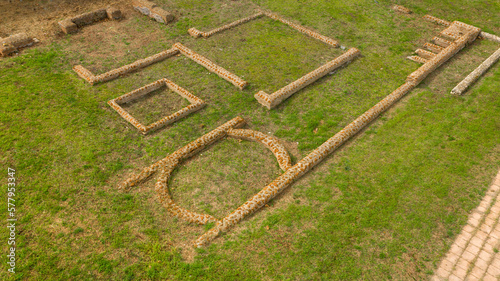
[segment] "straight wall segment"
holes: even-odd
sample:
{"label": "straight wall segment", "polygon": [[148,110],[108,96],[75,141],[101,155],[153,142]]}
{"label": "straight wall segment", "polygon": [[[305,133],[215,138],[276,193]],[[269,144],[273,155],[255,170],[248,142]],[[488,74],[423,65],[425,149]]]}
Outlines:
{"label": "straight wall segment", "polygon": [[455,87],[452,89],[451,94],[460,95],[462,95],[470,85],[474,83],[480,77],[494,64],[500,59],[500,49],[498,49],[479,66],[465,78]]}

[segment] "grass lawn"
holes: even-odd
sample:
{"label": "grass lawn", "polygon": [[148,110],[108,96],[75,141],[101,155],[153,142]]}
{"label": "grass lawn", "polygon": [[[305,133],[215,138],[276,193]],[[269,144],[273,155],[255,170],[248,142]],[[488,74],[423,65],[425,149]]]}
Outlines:
{"label": "grass lawn", "polygon": [[[232,1],[154,0],[161,6],[175,11],[179,19],[166,27],[127,8],[125,20],[99,23],[36,48],[26,49],[18,56],[0,59],[0,162],[3,186],[7,186],[7,168],[16,169],[16,204],[16,274],[8,273],[6,253],[1,256],[0,275],[3,280],[428,280],[464,224],[470,211],[477,205],[500,167],[500,68],[498,63],[461,97],[450,96],[450,90],[500,46],[487,40],[477,40],[446,63],[383,115],[266,206],[204,248],[195,250],[189,244],[210,227],[185,223],[172,217],[155,197],[154,178],[124,193],[116,188],[124,179],[238,115],[245,119],[251,129],[276,136],[285,144],[295,163],[403,83],[407,75],[420,65],[405,58],[445,28],[420,19],[427,13],[450,21],[459,20],[500,36],[500,1],[396,1],[414,11],[412,15],[397,14],[390,9],[392,1],[290,1]],[[227,139],[181,164],[174,172],[170,185],[174,200],[188,209],[222,218],[282,173],[272,153],[260,144]],[[207,107],[145,137],[107,105],[107,101],[162,78],[167,78],[206,102]],[[337,40],[344,46],[360,48],[362,57],[305,88],[269,112],[252,97],[259,89],[271,93],[343,53],[266,16],[203,40],[191,38],[186,32],[191,26],[206,31],[254,13],[257,5]],[[170,48],[176,42],[180,42],[249,82],[249,87],[242,91],[184,56],[177,56],[109,82],[92,87],[71,69],[78,63],[98,74]],[[165,88],[126,106],[137,119],[149,124],[185,106],[185,101]],[[8,253],[8,228],[0,229],[0,252]],[[7,219],[6,192],[0,211],[2,218]]]}

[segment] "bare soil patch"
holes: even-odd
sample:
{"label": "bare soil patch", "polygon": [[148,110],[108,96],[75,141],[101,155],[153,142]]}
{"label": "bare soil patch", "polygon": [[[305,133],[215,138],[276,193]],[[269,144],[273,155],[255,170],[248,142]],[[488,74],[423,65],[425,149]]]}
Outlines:
{"label": "bare soil patch", "polygon": [[6,37],[10,35],[22,32],[26,32],[29,36],[34,37],[42,41],[50,41],[57,37],[62,35],[61,29],[58,25],[58,21],[87,12],[101,8],[106,7],[111,4],[116,3],[121,9],[130,6],[124,4],[124,1],[102,0],[82,0],[78,1],[64,0],[44,0],[40,1],[26,0],[7,0],[0,2],[0,37]]}

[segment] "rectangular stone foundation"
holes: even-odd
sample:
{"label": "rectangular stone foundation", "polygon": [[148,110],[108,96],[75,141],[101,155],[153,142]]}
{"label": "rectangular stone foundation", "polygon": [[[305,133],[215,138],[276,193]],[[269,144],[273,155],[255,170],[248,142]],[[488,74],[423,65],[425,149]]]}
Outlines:
{"label": "rectangular stone foundation", "polygon": [[[170,124],[184,117],[193,112],[197,111],[205,106],[205,102],[190,93],[186,90],[167,79],[161,79],[124,95],[109,101],[108,104],[114,109],[127,121],[137,128],[141,133],[145,134]],[[190,102],[191,104],[186,107],[147,126],[142,124],[121,107],[120,105],[139,98],[166,85],[171,90],[177,93]]]}

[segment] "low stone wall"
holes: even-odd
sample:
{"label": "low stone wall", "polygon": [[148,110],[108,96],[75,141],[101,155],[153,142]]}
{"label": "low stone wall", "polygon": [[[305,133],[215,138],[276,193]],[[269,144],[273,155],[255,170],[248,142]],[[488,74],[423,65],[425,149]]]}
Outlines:
{"label": "low stone wall", "polygon": [[179,50],[182,54],[203,66],[210,71],[216,74],[220,77],[231,83],[240,89],[247,87],[247,82],[235,75],[223,68],[212,62],[206,58],[198,54],[186,47],[180,43],[177,43],[172,46]]}
{"label": "low stone wall", "polygon": [[114,19],[116,20],[121,18],[121,12],[118,8],[114,7],[109,7],[106,9],[100,9],[90,12],[86,13],[70,18],[64,20],[59,22],[59,25],[64,33],[69,34],[78,32],[78,28],[98,22],[107,19]]}
{"label": "low stone wall", "polygon": [[137,70],[181,53],[182,54],[203,66],[208,70],[216,74],[220,77],[230,82],[241,90],[247,85],[247,82],[235,75],[188,48],[180,43],[175,43],[172,48],[146,58],[138,60],[132,63],[96,76],[91,71],[80,65],[73,66],[73,69],[77,74],[92,85],[103,82],[109,81],[126,74]]}
{"label": "low stone wall", "polygon": [[408,56],[407,58],[413,61],[423,64],[427,62],[428,60],[419,56]]}
{"label": "low stone wall", "polygon": [[452,41],[447,40],[439,37],[433,37],[431,41],[435,43],[437,45],[443,48],[445,48],[451,45]]}
{"label": "low stone wall", "polygon": [[204,224],[211,222],[221,223],[221,221],[208,214],[200,214],[186,209],[179,206],[173,201],[168,189],[167,183],[175,167],[184,160],[198,153],[218,141],[228,137],[253,141],[261,143],[273,152],[276,157],[281,168],[286,171],[292,166],[290,157],[285,149],[275,137],[269,136],[259,132],[247,129],[236,129],[245,124],[244,119],[237,117],[215,129],[178,150],[172,154],[150,166],[144,169],[137,175],[133,175],[120,186],[120,189],[128,189],[147,179],[155,173],[159,171],[159,175],[155,187],[159,200],[173,216],[193,223]]}
{"label": "low stone wall", "polygon": [[408,14],[412,13],[413,12],[409,9],[403,6],[399,5],[393,5],[392,8],[393,10],[401,13]]}
{"label": "low stone wall", "polygon": [[438,18],[431,15],[426,15],[422,18],[428,21],[433,22],[444,26],[448,26],[452,23],[451,22],[444,20]]}
{"label": "low stone wall", "polygon": [[440,46],[427,42],[422,46],[425,48],[435,53],[437,53],[441,52],[444,48]]}
{"label": "low stone wall", "polygon": [[414,52],[416,53],[421,57],[428,60],[431,59],[436,56],[436,54],[422,49],[418,49]]}
{"label": "low stone wall", "polygon": [[209,145],[221,139],[227,135],[227,131],[231,128],[237,128],[243,126],[246,122],[240,117],[236,117],[220,126],[209,133],[204,135],[201,137],[190,143],[161,160],[145,168],[140,173],[131,176],[117,187],[122,190],[126,190],[137,185],[142,182],[143,182],[155,173],[160,170],[160,167],[164,166],[174,157],[183,160],[188,158]]}
{"label": "low stone wall", "polygon": [[427,75],[458,52],[468,41],[476,39],[479,32],[476,28],[467,29],[467,33],[426,63],[415,72],[409,75],[405,83],[359,117],[312,152],[286,171],[280,176],[232,213],[220,221],[216,223],[215,227],[208,231],[197,239],[194,243],[194,247],[200,247],[209,243],[214,239],[222,232],[226,231],[240,221],[245,217],[259,209],[285,189],[347,141],[391,106],[420,83]]}
{"label": "low stone wall", "polygon": [[479,66],[473,71],[465,78],[455,87],[451,90],[451,94],[457,95],[461,95],[466,91],[468,87],[476,81],[494,64],[500,59],[500,49],[498,49]]}
{"label": "low stone wall", "polygon": [[416,86],[410,82],[407,82],[351,123],[293,166],[285,171],[285,173],[280,176],[264,188],[232,213],[216,223],[215,227],[210,230],[198,238],[194,243],[194,247],[200,247],[209,243],[221,233],[232,227],[244,218],[262,207],[302,176],[319,163],[373,120],[408,92]]}
{"label": "low stone wall", "polygon": [[[451,38],[456,38],[456,41],[448,41],[439,37],[436,37],[432,40],[437,44],[445,47],[436,54],[420,49],[415,52],[422,58],[419,62],[423,62],[422,66],[407,77],[407,81],[410,81],[416,84],[420,83],[429,74],[441,65],[460,50],[465,47],[465,45],[475,40],[478,36],[481,30],[476,27],[456,21],[454,21],[451,25],[440,33],[441,36],[445,35]],[[439,49],[440,48],[430,43],[431,48]],[[417,61],[417,57],[408,57],[411,59]]]}
{"label": "low stone wall", "polygon": [[500,43],[500,37],[493,34],[487,33],[483,31],[480,34],[481,37],[488,40],[498,43]]}
{"label": "low stone wall", "polygon": [[339,47],[339,43],[335,40],[326,36],[320,34],[314,31],[297,24],[285,19],[282,17],[276,14],[269,12],[264,12],[265,15],[271,18],[279,21],[291,27],[296,30],[314,38],[334,47]]}
{"label": "low stone wall", "polygon": [[275,156],[279,164],[280,168],[284,171],[288,170],[292,166],[291,159],[289,155],[284,146],[280,144],[278,139],[272,136],[267,135],[260,132],[251,130],[243,129],[228,129],[228,137],[253,141],[261,143],[267,147]]}
{"label": "low stone wall", "polygon": [[294,29],[314,38],[321,41],[334,47],[339,47],[339,43],[335,40],[326,36],[324,36],[316,32],[297,24],[285,19],[278,15],[270,12],[260,11],[253,15],[236,21],[212,30],[208,32],[204,32],[200,31],[195,28],[191,28],[187,31],[190,35],[196,38],[205,37],[205,38],[234,27],[258,18],[264,15],[268,17],[281,22],[289,26]]}
{"label": "low stone wall", "polygon": [[[429,15],[425,15],[423,18],[428,21],[432,22],[445,26],[450,26],[452,23],[448,21]],[[500,43],[500,37],[496,35],[484,32],[485,31],[480,31],[479,36],[485,39],[498,43]],[[471,27],[470,25],[467,26]]]}
{"label": "low stone wall", "polygon": [[147,0],[133,0],[132,3],[134,9],[140,12],[145,15],[150,17],[158,22],[166,24],[173,21],[175,17],[169,12],[164,10],[152,2]]}
{"label": "low stone wall", "polygon": [[73,69],[77,74],[88,82],[92,85],[112,80],[118,77],[129,73],[145,67],[168,58],[173,56],[179,53],[179,50],[175,48],[171,48],[146,58],[138,60],[132,63],[107,72],[96,76],[91,71],[80,65],[73,66]]}
{"label": "low stone wall", "polygon": [[[459,21],[449,22],[426,14],[423,19],[446,26],[447,28],[439,33],[439,37],[434,37],[432,41],[437,45],[429,43],[424,44],[425,48],[435,53],[440,54],[446,50],[449,56],[451,52],[455,52],[461,48],[459,45],[465,45],[462,43],[470,43],[478,37],[486,39],[495,42],[500,43],[500,37],[495,35],[484,32],[479,28]],[[500,59],[500,48],[479,66],[451,90],[451,94],[456,95],[461,95],[466,91],[468,87],[476,81],[495,63]],[[427,51],[419,49],[415,52],[420,56],[410,56],[408,58],[414,61],[425,64],[429,63],[430,59],[434,58],[433,53],[425,52]],[[466,41],[463,40],[464,36],[468,38]],[[439,58],[443,59],[443,56],[439,56]],[[435,60],[430,62],[439,62]],[[426,68],[430,69],[428,64]],[[416,79],[414,76],[412,79]]]}
{"label": "low stone wall", "polygon": [[205,37],[205,38],[209,37],[213,35],[234,27],[250,21],[261,17],[264,16],[264,12],[259,12],[253,15],[233,22],[212,30],[208,32],[204,32],[200,31],[195,28],[192,28],[188,29],[188,33],[194,38]]}
{"label": "low stone wall", "polygon": [[253,96],[257,99],[257,101],[269,109],[273,108],[292,95],[301,89],[305,87],[334,70],[348,63],[361,54],[357,48],[351,48],[345,53],[333,60],[327,63],[286,86],[273,93],[270,95],[264,92],[265,91],[260,91]]}
{"label": "low stone wall", "polygon": [[426,62],[422,66],[412,73],[407,77],[406,81],[416,84],[420,83],[424,79],[432,72],[464,47],[467,41],[467,37],[463,37],[462,40],[458,40],[447,47],[441,52],[431,59]]}
{"label": "low stone wall", "polygon": [[30,46],[34,44],[35,40],[27,35],[26,33],[18,33],[5,38],[0,38],[0,56],[4,57],[16,52],[21,48]]}
{"label": "low stone wall", "polygon": [[[234,129],[244,123],[243,119],[237,117],[198,139],[192,142],[163,159],[144,169],[137,175],[133,175],[120,185],[121,189],[129,188],[148,178],[157,171],[161,172],[156,185],[156,190],[161,201],[174,216],[193,222],[204,224],[215,221],[215,226],[193,242],[195,247],[200,247],[209,243],[221,233],[227,231],[247,216],[258,210],[345,143],[419,84],[429,74],[453,56],[467,44],[475,40],[481,31],[475,27],[458,22],[453,22],[453,28],[446,31],[452,36],[458,35],[456,40],[448,43],[443,49],[432,44],[428,46],[440,50],[438,54],[428,53],[420,48],[419,54],[429,57],[423,65],[408,76],[405,83],[364,113],[293,166],[286,151],[275,138],[249,130]],[[171,173],[181,160],[188,158],[218,140],[228,136],[258,141],[264,144],[274,153],[281,167],[285,172],[242,205],[223,219],[219,220],[209,215],[195,213],[180,207],[175,204],[168,192],[167,183]],[[353,48],[337,59],[332,61],[280,90],[279,97],[287,97],[314,81],[332,67],[342,64],[359,55],[359,50]],[[271,96],[264,93],[263,98]],[[269,106],[273,105],[269,99]]]}
{"label": "low stone wall", "polygon": [[[141,133],[145,134],[175,122],[191,113],[201,109],[206,105],[204,101],[191,94],[186,90],[169,80],[164,78],[147,85],[117,98],[108,101],[108,104],[114,109],[127,121],[137,128]],[[166,86],[171,90],[177,93],[190,102],[191,104],[184,108],[149,125],[143,125],[136,119],[123,109],[120,105],[136,99],[162,87]]]}
{"label": "low stone wall", "polygon": [[[161,173],[156,188],[160,198],[175,216],[197,223],[217,222],[215,226],[197,239],[194,243],[194,247],[200,247],[209,243],[222,232],[226,231],[247,216],[255,212],[284,190],[346,142],[395,103],[407,93],[417,86],[422,79],[408,79],[405,83],[390,94],[320,146],[293,166],[286,169],[284,173],[222,220],[218,220],[210,216],[193,213],[181,208],[172,207],[166,184],[171,172],[178,161],[195,153],[219,139],[229,134],[233,136],[241,136],[252,139],[263,138],[257,134],[250,134],[242,130],[232,130],[237,124],[243,124],[243,120],[239,116],[206,135],[175,152],[171,155],[144,169],[140,174],[131,176],[119,187],[122,189],[131,187],[146,179],[160,169]],[[449,49],[454,51],[443,50],[443,56],[438,62],[442,63],[453,55],[456,47],[467,42],[472,33],[460,38],[458,43],[454,42]],[[432,60],[440,56],[436,55]],[[419,78],[425,74],[420,74]]]}

